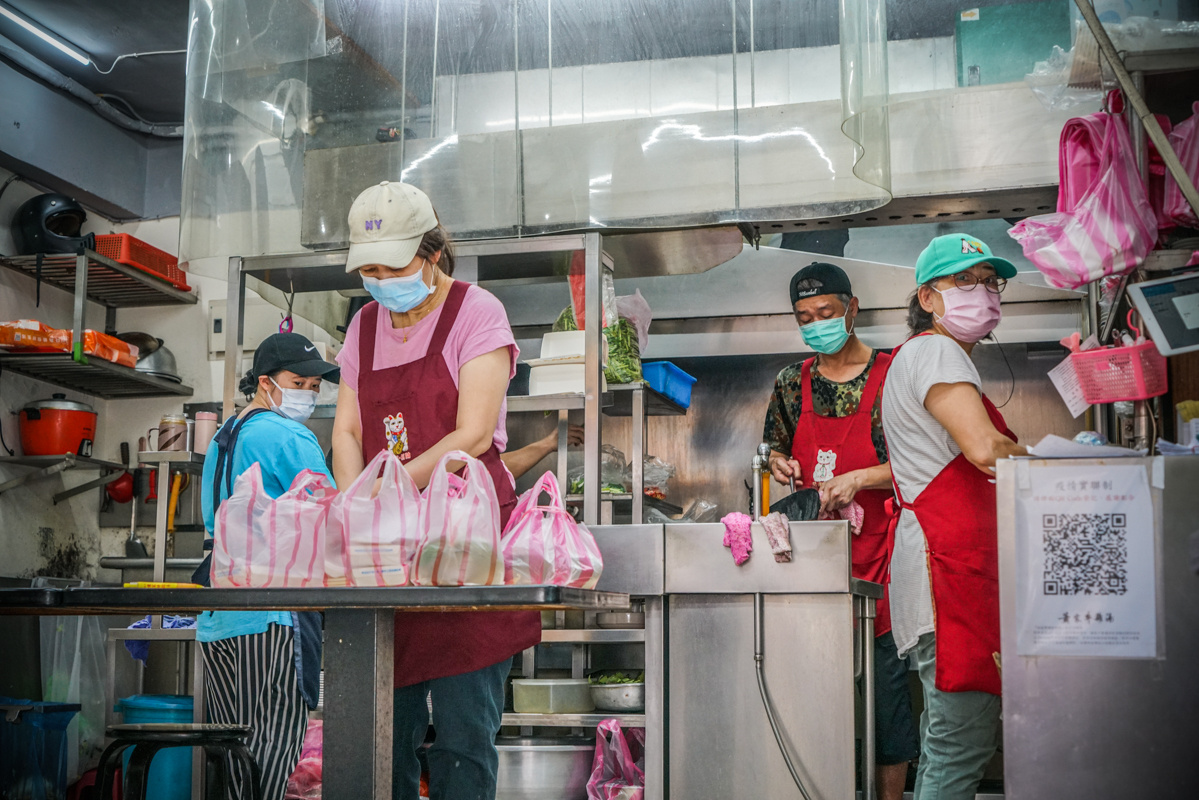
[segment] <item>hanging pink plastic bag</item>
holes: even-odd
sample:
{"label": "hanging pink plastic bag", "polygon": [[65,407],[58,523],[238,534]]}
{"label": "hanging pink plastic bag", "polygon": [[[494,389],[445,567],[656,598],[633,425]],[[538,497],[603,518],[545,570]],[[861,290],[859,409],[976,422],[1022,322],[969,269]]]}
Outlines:
{"label": "hanging pink plastic bag", "polygon": [[[486,468],[481,462],[461,451],[450,451],[443,456],[434,469],[430,482],[425,491],[422,518],[423,534],[410,570],[412,584],[425,586],[498,585],[503,583],[504,572],[500,559],[500,510],[494,484]],[[466,464],[460,476],[447,472],[446,467],[452,460]]]}
{"label": "hanging pink plastic bag", "polygon": [[624,732],[616,719],[606,719],[597,726],[597,739],[592,772],[587,784],[587,800],[642,800],[644,793],[644,763],[645,729],[634,728]]}
{"label": "hanging pink plastic bag", "polygon": [[298,587],[323,585],[325,575],[324,555],[327,517],[338,491],[326,475],[306,469],[297,475],[288,491],[273,499],[264,490],[260,465],[255,463],[235,481],[233,492],[220,506],[215,517],[211,580],[212,587]]}
{"label": "hanging pink plastic bag", "polygon": [[[1157,222],[1136,167],[1127,130],[1122,119],[1103,113],[1068,122],[1062,136],[1063,150],[1097,144],[1101,162],[1094,170],[1081,154],[1075,159],[1063,153],[1062,193],[1058,213],[1029,217],[1009,229],[1009,235],[1020,243],[1025,256],[1037,266],[1051,285],[1061,288],[1075,288],[1108,275],[1127,273],[1139,266],[1156,243]],[[1084,192],[1075,198],[1081,181],[1070,176],[1081,172],[1093,178]],[[1066,172],[1066,160],[1071,162],[1071,173]]]}
{"label": "hanging pink plastic bag", "polygon": [[419,489],[396,455],[386,448],[376,455],[359,476],[334,502],[330,515],[328,543],[326,554],[326,571],[334,584],[343,580],[349,586],[403,586],[408,582],[407,571],[422,535],[420,518],[422,506]]}
{"label": "hanging pink plastic bag", "polygon": [[[1193,116],[1178,125],[1169,135],[1169,140],[1179,159],[1186,173],[1194,183],[1199,183],[1199,101],[1193,105]],[[1192,228],[1199,228],[1199,218],[1187,201],[1176,181],[1167,172],[1163,214],[1176,224]]]}
{"label": "hanging pink plastic bag", "polygon": [[[592,589],[598,581],[603,569],[602,557],[593,536],[586,527],[575,522],[565,508],[555,475],[547,471],[531,489],[522,495],[501,538],[505,584],[553,585]],[[543,494],[550,496],[546,506],[539,503]]]}

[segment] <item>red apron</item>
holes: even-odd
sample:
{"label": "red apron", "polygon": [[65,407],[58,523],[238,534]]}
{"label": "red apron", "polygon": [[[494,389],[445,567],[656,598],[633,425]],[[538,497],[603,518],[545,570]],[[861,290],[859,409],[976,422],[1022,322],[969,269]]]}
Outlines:
{"label": "red apron", "polygon": [[[893,477],[894,491],[898,503],[890,524],[893,536],[903,509],[912,510],[922,528],[926,543],[935,628],[935,687],[944,692],[981,691],[1001,696],[1001,676],[996,658],[1000,652],[1000,626],[998,585],[996,488],[986,475],[959,453],[911,503],[905,502]],[[987,396],[980,396],[992,425],[1014,441],[1016,437]]]}
{"label": "red apron", "polygon": [[[793,440],[792,457],[799,462],[804,488],[810,488],[832,476],[880,465],[872,437],[872,412],[892,356],[878,352],[867,379],[857,411],[845,417],[827,417],[815,413],[811,389],[811,368],[815,359],[809,359],[802,365],[802,387],[801,410]],[[891,495],[890,491],[875,489],[859,491],[854,499],[863,507],[863,524],[861,533],[851,537],[851,572],[854,577],[884,585],[884,595],[877,605],[875,632],[878,637],[891,630],[886,580],[892,534],[886,503]]]}
{"label": "red apron", "polygon": [[[387,418],[402,419],[408,448],[400,457],[404,462],[421,454],[457,428],[458,391],[442,353],[469,286],[456,280],[449,290],[425,357],[404,365],[378,370],[374,369],[375,334],[380,306],[374,301],[362,308],[359,331],[360,365],[358,400],[362,431],[363,457],[366,464],[389,443]],[[499,662],[541,642],[541,624],[538,612],[405,612],[396,614],[394,654],[396,688],[473,671]],[[505,525],[517,501],[514,488],[494,443],[480,458],[493,480],[500,505],[501,523]]]}

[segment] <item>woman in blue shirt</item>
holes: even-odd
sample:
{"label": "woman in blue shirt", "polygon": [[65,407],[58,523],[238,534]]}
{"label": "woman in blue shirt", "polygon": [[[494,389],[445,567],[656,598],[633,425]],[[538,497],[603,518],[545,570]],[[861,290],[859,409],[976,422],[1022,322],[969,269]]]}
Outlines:
{"label": "woman in blue shirt", "polygon": [[[316,708],[319,685],[321,630],[320,614],[277,611],[206,611],[197,616],[197,638],[204,658],[207,719],[213,723],[250,725],[253,729],[247,744],[261,771],[260,784],[263,800],[282,800],[289,776],[297,764],[307,725],[308,708]],[[265,492],[274,498],[284,493],[301,471],[308,469],[331,476],[315,435],[303,425],[313,411],[322,379],[338,381],[338,367],[322,360],[309,340],[298,334],[282,333],[270,336],[256,349],[253,367],[238,386],[250,401],[245,409],[222,425],[206,455],[202,483],[202,510],[210,549],[216,508],[230,494],[237,477],[255,463],[260,465]],[[245,784],[249,777],[236,772],[231,796],[240,799],[252,796]],[[197,574],[197,580],[207,585],[208,559]]]}

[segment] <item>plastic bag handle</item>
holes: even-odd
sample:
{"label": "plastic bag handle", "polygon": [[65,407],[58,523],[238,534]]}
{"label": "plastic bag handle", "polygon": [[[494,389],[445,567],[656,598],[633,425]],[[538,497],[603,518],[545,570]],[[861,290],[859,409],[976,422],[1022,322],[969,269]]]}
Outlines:
{"label": "plastic bag handle", "polygon": [[337,490],[326,474],[309,469],[304,469],[296,476],[288,490],[287,494],[297,494],[304,490],[311,490],[311,497],[318,500],[337,494]]}
{"label": "plastic bag handle", "polygon": [[[546,471],[538,480],[532,488],[529,496],[532,502],[530,507],[542,510],[564,511],[565,507],[556,476],[552,471]],[[543,493],[551,497],[549,505],[544,505],[539,502]]]}
{"label": "plastic bag handle", "polygon": [[[379,472],[379,461],[384,461],[383,477],[390,477],[396,467],[400,466],[398,457],[386,449],[383,449],[367,464],[359,475],[343,493],[348,497],[355,497],[361,494],[365,486],[369,493]],[[392,472],[388,472],[389,468]]]}
{"label": "plastic bag handle", "polygon": [[1129,309],[1126,317],[1126,321],[1129,329],[1135,333],[1134,341],[1142,339],[1142,333],[1140,328],[1133,324],[1133,319],[1135,311],[1134,309]]}
{"label": "plastic bag handle", "polygon": [[439,460],[435,469],[435,473],[440,472],[449,473],[447,467],[449,462],[456,460],[464,463],[464,471],[467,475],[471,475],[471,468],[475,465],[479,463],[477,459],[463,451],[459,450],[449,450]]}

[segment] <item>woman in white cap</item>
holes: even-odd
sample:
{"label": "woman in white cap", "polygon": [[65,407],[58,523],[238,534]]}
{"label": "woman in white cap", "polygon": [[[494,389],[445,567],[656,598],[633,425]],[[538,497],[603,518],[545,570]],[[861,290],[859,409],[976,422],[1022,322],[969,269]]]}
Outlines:
{"label": "woman in white cap", "polygon": [[[493,479],[504,524],[516,503],[515,483],[499,456],[506,446],[505,395],[519,355],[503,306],[494,296],[474,285],[453,280],[453,251],[427,196],[415,187],[397,182],[385,182],[360,193],[349,212],[350,246],[346,272],[358,272],[375,302],[367,304],[351,321],[339,359],[342,375],[333,435],[334,472],[339,486],[348,486],[385,446],[397,454],[419,486],[426,486],[438,461],[447,451],[462,450],[480,459]],[[407,613],[397,616],[395,642],[393,797],[408,800],[419,798],[420,767],[417,755],[425,740],[429,718],[426,698],[431,693],[436,740],[428,752],[431,800],[490,800],[495,794],[498,754],[494,745],[504,704],[504,685],[514,655],[541,641],[540,616],[535,612],[479,612],[471,613]]]}
{"label": "woman in white cap", "polygon": [[1001,319],[1000,296],[1016,269],[1010,262],[994,256],[984,243],[967,235],[955,234],[936,237],[917,259],[917,288],[910,301],[908,322],[912,337],[893,352],[883,397],[882,417],[895,491],[894,543],[890,569],[890,605],[893,636],[901,656],[911,653],[924,688],[925,706],[921,721],[921,753],[915,788],[915,800],[972,800],[999,742],[1001,680],[998,588],[996,495],[993,479],[996,460],[1027,453],[981,389],[980,375],[969,357],[974,347],[996,327]]}

